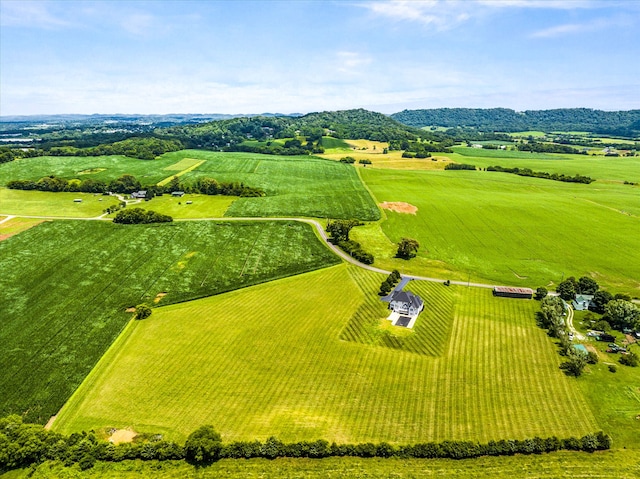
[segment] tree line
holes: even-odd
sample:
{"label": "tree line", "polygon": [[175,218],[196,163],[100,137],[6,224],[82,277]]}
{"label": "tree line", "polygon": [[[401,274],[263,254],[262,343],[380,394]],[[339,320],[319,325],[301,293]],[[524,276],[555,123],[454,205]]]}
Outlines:
{"label": "tree line", "polygon": [[374,256],[363,249],[360,243],[353,240],[349,237],[350,232],[353,227],[362,225],[362,223],[356,220],[330,220],[327,224],[325,231],[329,233],[330,237],[329,241],[337,246],[358,261],[365,264],[373,264],[374,260]]}
{"label": "tree line", "polygon": [[528,168],[519,168],[517,167],[513,168],[497,166],[488,166],[485,171],[495,172],[499,172],[515,174],[521,176],[532,177],[564,182],[589,184],[596,180],[590,177],[578,174],[571,176],[563,174],[543,172],[541,171],[536,172]]}
{"label": "tree line", "polygon": [[60,461],[67,466],[76,464],[83,470],[90,469],[97,461],[116,462],[135,459],[164,461],[171,460],[184,460],[195,465],[207,465],[221,459],[277,458],[282,457],[298,458],[359,457],[365,458],[380,457],[465,459],[483,456],[506,456],[518,454],[539,454],[562,450],[594,452],[611,448],[611,438],[602,432],[592,433],[579,438],[573,437],[560,439],[556,437],[490,441],[483,444],[471,441],[449,441],[396,445],[384,442],[376,443],[338,444],[322,440],[285,443],[272,436],[265,441],[238,441],[225,443],[212,426],[202,426],[190,434],[183,446],[173,442],[163,440],[161,435],[147,434],[136,436],[133,442],[116,445],[100,439],[92,432],[74,433],[68,436],[45,429],[40,425],[24,423],[19,415],[0,418],[0,472],[26,467],[47,461]]}
{"label": "tree line", "polygon": [[101,180],[88,179],[84,180],[73,179],[69,180],[53,176],[44,177],[36,181],[30,180],[11,180],[7,182],[7,188],[12,189],[45,191],[52,192],[70,192],[105,193],[110,192],[124,194],[130,194],[141,189],[147,191],[147,198],[151,198],[176,191],[209,195],[217,195],[247,197],[261,197],[267,195],[263,189],[246,185],[241,182],[219,182],[213,178],[206,177],[197,179],[193,183],[183,184],[177,176],[165,185],[152,184],[144,186],[132,175],[125,174],[107,183]]}

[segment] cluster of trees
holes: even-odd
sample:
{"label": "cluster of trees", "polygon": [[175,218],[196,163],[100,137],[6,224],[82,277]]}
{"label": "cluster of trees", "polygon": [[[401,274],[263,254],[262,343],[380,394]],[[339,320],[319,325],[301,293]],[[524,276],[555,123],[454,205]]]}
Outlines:
{"label": "cluster of trees", "polygon": [[438,152],[452,153],[454,151],[450,148],[455,144],[454,140],[447,138],[438,142],[434,141],[414,141],[403,139],[405,140],[390,140],[388,151],[395,151],[404,150],[403,157],[414,158],[427,158],[431,156],[431,153]]}
{"label": "cluster of trees", "polygon": [[521,151],[526,151],[540,153],[553,153],[576,154],[588,154],[585,150],[581,150],[565,145],[561,144],[537,142],[538,141],[530,141],[517,143],[517,149]]}
{"label": "cluster of trees", "polygon": [[114,223],[123,224],[144,224],[159,223],[172,222],[173,220],[172,216],[165,215],[149,210],[145,210],[141,208],[127,208],[117,212],[113,220]]}
{"label": "cluster of trees", "polygon": [[49,460],[57,460],[68,466],[76,464],[83,470],[90,469],[97,461],[118,462],[131,459],[164,461],[169,460],[184,460],[197,465],[207,465],[221,459],[236,459],[289,457],[293,458],[362,457],[442,458],[461,459],[485,456],[507,456],[517,454],[539,454],[562,450],[589,451],[605,450],[611,448],[611,438],[602,432],[588,434],[580,438],[575,437],[560,439],[556,437],[492,441],[485,444],[469,441],[448,441],[412,444],[398,446],[383,442],[379,443],[337,444],[322,440],[285,443],[272,436],[265,441],[238,441],[226,444],[212,426],[204,426],[191,433],[183,446],[164,440],[158,435],[147,435],[135,438],[133,442],[116,445],[99,439],[92,433],[77,433],[67,436],[44,429],[41,425],[23,423],[18,415],[0,418],[0,472],[26,467]]}
{"label": "cluster of trees", "polygon": [[57,146],[49,148],[44,154],[55,156],[79,156],[83,157],[90,156],[117,155],[121,155],[144,160],[152,160],[165,153],[183,149],[184,147],[180,141],[173,139],[169,140],[152,137],[135,137],[112,143],[104,144],[88,148],[78,148],[74,146]]}
{"label": "cluster of trees", "polygon": [[465,164],[453,163],[449,163],[445,165],[444,169],[447,170],[476,170],[476,169],[475,165]]}
{"label": "cluster of trees", "polygon": [[327,224],[326,231],[330,236],[330,241],[355,259],[365,264],[373,264],[375,256],[363,250],[361,244],[349,238],[350,231],[354,227],[363,224],[356,220],[330,220]]}
{"label": "cluster of trees", "polygon": [[513,168],[497,166],[488,166],[485,171],[501,172],[515,174],[521,176],[540,178],[564,182],[590,184],[595,180],[590,177],[577,174],[573,176],[555,173],[541,172],[537,172],[527,168],[519,168],[517,167]]}
{"label": "cluster of trees", "polygon": [[618,293],[614,295],[607,291],[600,288],[597,282],[592,278],[584,276],[577,280],[572,276],[558,284],[556,290],[560,297],[566,301],[569,301],[575,298],[576,294],[585,294],[593,296],[589,306],[589,310],[603,315],[601,321],[615,329],[622,330],[626,328],[640,330],[640,309],[632,302],[630,295]]}
{"label": "cluster of trees", "polygon": [[339,160],[341,163],[351,164],[354,164],[356,160],[352,157],[351,156],[347,156],[342,158]]}
{"label": "cluster of trees", "polygon": [[399,243],[397,248],[396,257],[407,260],[415,257],[416,256],[420,246],[418,241],[411,238],[407,238],[403,237]]}
{"label": "cluster of trees", "polygon": [[80,180],[76,179],[68,180],[51,175],[40,179],[36,181],[30,180],[9,180],[6,185],[8,189],[31,190],[54,192],[75,192],[98,193],[104,193],[109,191],[108,186],[104,181],[91,179]]}
{"label": "cluster of trees", "polygon": [[378,295],[383,296],[388,295],[398,283],[401,279],[401,276],[398,270],[393,270],[384,281],[382,281]]}
{"label": "cluster of trees", "polygon": [[243,143],[233,146],[230,145],[222,148],[223,151],[239,151],[256,153],[261,154],[267,154],[287,156],[318,154],[324,153],[324,147],[320,146],[319,141],[315,142],[308,137],[303,144],[301,139],[297,138],[289,139],[282,144],[269,141],[265,143],[251,144]]}
{"label": "cluster of trees", "polygon": [[21,148],[12,148],[4,146],[0,146],[0,164],[12,161],[16,159],[23,158],[31,157],[42,156],[41,150],[33,149],[29,149],[25,150]]}
{"label": "cluster of trees", "polygon": [[440,126],[452,128],[459,127],[465,127],[488,132],[514,132],[531,130],[552,131],[584,131],[600,133],[617,134],[624,133],[624,136],[636,136],[640,130],[640,110],[618,111],[606,111],[583,108],[543,110],[530,110],[522,112],[504,108],[481,109],[461,108],[440,108],[436,109],[406,110],[390,115],[396,120],[407,125],[418,128],[429,126]]}

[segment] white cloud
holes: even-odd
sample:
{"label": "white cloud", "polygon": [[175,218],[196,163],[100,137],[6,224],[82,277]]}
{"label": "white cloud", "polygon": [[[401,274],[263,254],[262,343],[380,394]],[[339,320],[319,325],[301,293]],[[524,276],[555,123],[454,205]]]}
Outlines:
{"label": "white cloud", "polygon": [[338,71],[344,73],[351,74],[360,73],[365,66],[369,65],[373,60],[369,57],[356,52],[348,51],[341,51],[337,53],[336,65]]}
{"label": "white cloud", "polygon": [[472,2],[461,2],[453,0],[416,0],[412,1],[402,0],[392,0],[388,1],[371,1],[356,5],[366,8],[375,15],[382,16],[395,21],[408,21],[420,23],[434,27],[439,30],[444,30],[452,28],[469,19],[471,15],[466,11]]}
{"label": "white cloud", "polygon": [[477,0],[478,4],[491,7],[500,8],[527,8],[550,9],[557,9],[568,10],[590,8],[596,8],[607,5],[610,6],[614,2],[607,2],[588,0]]}
{"label": "white cloud", "polygon": [[625,17],[603,18],[599,18],[589,22],[579,23],[573,23],[558,25],[534,32],[530,36],[533,38],[551,38],[571,34],[577,34],[607,29],[617,27],[627,27],[633,25],[632,17],[626,16]]}
{"label": "white cloud", "polygon": [[49,6],[46,2],[20,1],[15,0],[11,1],[5,0],[0,2],[0,25],[5,26],[16,26],[36,28],[52,29],[70,26],[71,22],[51,12]]}

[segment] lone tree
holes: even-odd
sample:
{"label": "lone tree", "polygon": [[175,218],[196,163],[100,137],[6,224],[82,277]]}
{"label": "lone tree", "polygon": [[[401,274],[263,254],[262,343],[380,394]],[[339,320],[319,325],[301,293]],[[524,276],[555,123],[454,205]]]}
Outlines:
{"label": "lone tree", "polygon": [[556,290],[560,297],[566,301],[572,300],[575,296],[576,292],[576,282],[574,277],[570,277],[558,284]]}
{"label": "lone tree", "polygon": [[356,220],[333,220],[328,222],[326,229],[326,232],[328,232],[334,242],[348,241],[350,232],[353,227],[360,225],[360,222]]}
{"label": "lone tree", "polygon": [[598,283],[593,279],[586,276],[582,276],[578,281],[576,287],[576,292],[580,294],[594,295],[599,289]]}
{"label": "lone tree", "polygon": [[574,350],[568,354],[568,361],[562,363],[560,367],[567,375],[571,376],[578,377],[582,374],[585,367],[587,363],[587,355]]}
{"label": "lone tree", "polygon": [[417,240],[410,238],[402,238],[398,244],[398,248],[397,252],[396,257],[405,259],[409,259],[415,257],[420,246]]}
{"label": "lone tree", "polygon": [[612,300],[605,305],[605,314],[611,324],[620,329],[627,328],[636,328],[640,323],[640,310],[636,305],[631,302],[623,300]]}
{"label": "lone tree", "polygon": [[184,450],[186,460],[194,464],[209,464],[219,459],[222,446],[222,442],[220,434],[216,432],[213,426],[205,425],[190,434],[185,443]]}
{"label": "lone tree", "polygon": [[141,320],[147,318],[152,314],[152,310],[147,304],[143,303],[141,304],[136,306],[136,310],[135,319]]}
{"label": "lone tree", "polygon": [[547,296],[548,292],[548,290],[544,287],[538,287],[534,296],[534,299],[538,300],[542,300],[543,299]]}

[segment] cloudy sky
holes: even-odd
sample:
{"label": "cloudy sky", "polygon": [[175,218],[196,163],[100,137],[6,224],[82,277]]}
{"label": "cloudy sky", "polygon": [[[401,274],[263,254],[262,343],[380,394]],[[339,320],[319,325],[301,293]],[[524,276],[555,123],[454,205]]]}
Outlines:
{"label": "cloudy sky", "polygon": [[586,107],[610,110],[640,108],[640,1],[549,0],[311,1],[72,1],[0,0],[0,115],[75,113],[215,113],[304,112],[362,107],[387,113],[405,109],[445,107],[506,107],[518,110],[572,107]]}

